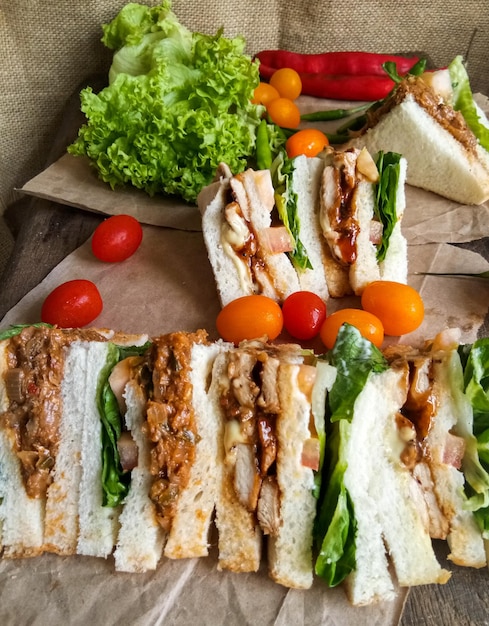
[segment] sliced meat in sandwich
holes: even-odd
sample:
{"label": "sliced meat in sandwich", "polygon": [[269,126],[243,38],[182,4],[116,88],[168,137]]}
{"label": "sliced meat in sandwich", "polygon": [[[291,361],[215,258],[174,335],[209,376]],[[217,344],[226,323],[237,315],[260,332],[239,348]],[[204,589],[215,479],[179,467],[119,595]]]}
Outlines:
{"label": "sliced meat in sandwich", "polygon": [[407,283],[407,243],[401,232],[401,222],[405,207],[404,187],[406,174],[406,161],[397,153],[378,153],[376,163],[367,149],[350,149],[343,151],[326,151],[325,164],[322,174],[319,195],[319,219],[322,234],[326,243],[324,258],[324,267],[330,296],[339,297],[352,293],[360,296],[368,283],[378,280],[392,280],[403,283]]}
{"label": "sliced meat in sandwich", "polygon": [[274,580],[288,587],[307,588],[312,584],[312,530],[316,507],[317,489],[322,458],[323,439],[324,399],[335,373],[328,364],[307,364],[298,346],[289,345],[273,346],[254,340],[219,355],[215,361],[211,394],[216,394],[222,409],[222,426],[219,442],[220,487],[216,504],[216,523],[218,531],[219,568],[239,572],[257,571],[261,562],[263,537],[267,538],[269,573]]}
{"label": "sliced meat in sandwich", "polygon": [[458,565],[480,568],[487,564],[482,532],[465,492],[466,484],[463,467],[467,451],[474,448],[474,436],[466,426],[472,422],[472,411],[469,399],[463,392],[463,370],[458,350],[459,333],[453,329],[439,334],[422,349],[418,350],[403,346],[392,346],[384,352],[392,367],[405,369],[408,382],[408,392],[401,412],[405,420],[405,428],[411,428],[409,455],[404,455],[404,462],[411,470],[421,487],[427,506],[431,538],[447,540],[450,550],[448,558]]}
{"label": "sliced meat in sandwich", "polygon": [[271,170],[249,171],[233,177],[226,167],[222,167],[221,178],[203,190],[199,197],[204,238],[222,305],[245,294],[262,293],[281,303],[292,291],[305,290],[315,293],[324,300],[353,293],[360,296],[367,283],[377,280],[407,281],[407,243],[401,232],[401,222],[405,206],[404,188],[407,162],[395,153],[379,154],[375,162],[367,150],[352,149],[342,152],[329,148],[316,158],[300,156],[290,160],[280,152],[272,163]]}
{"label": "sliced meat in sandwich", "polygon": [[234,177],[226,166],[222,165],[218,173],[218,180],[199,194],[198,202],[202,215],[202,230],[210,262],[215,276],[218,293],[222,306],[243,295],[263,294],[281,302],[291,293],[299,289],[297,275],[285,251],[292,249],[289,236],[283,225],[272,224],[272,213],[274,206],[274,191],[270,171],[249,169]]}

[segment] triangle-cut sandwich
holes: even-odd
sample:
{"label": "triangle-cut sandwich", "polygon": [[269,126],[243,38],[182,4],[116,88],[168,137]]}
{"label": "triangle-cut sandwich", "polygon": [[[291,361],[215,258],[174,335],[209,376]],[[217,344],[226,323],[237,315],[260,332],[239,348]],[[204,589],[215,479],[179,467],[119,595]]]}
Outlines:
{"label": "triangle-cut sandwich", "polygon": [[301,156],[289,159],[280,151],[269,170],[249,170],[234,176],[224,164],[219,168],[215,182],[201,192],[197,201],[202,214],[203,235],[222,306],[239,297],[259,293],[281,302],[292,292],[300,290],[312,291],[324,299],[351,294],[360,295],[367,284],[375,280],[407,281],[407,243],[401,232],[401,222],[405,207],[406,160],[398,153],[379,153],[374,157],[365,149],[351,149],[341,152],[328,147],[320,156],[312,158]]}
{"label": "triangle-cut sandwich", "polygon": [[[102,329],[59,329],[40,324],[35,326],[15,327],[4,334],[1,344],[0,411],[0,463],[0,516],[4,554],[11,557],[26,556],[49,551],[65,555],[78,553],[104,557],[111,553],[117,530],[118,506],[127,486],[120,480],[118,452],[112,429],[120,429],[119,416],[115,415],[104,401],[103,393],[110,367],[120,358],[121,351],[143,351],[147,335],[128,335]],[[113,498],[107,508],[103,506],[108,498]]]}
{"label": "triangle-cut sandwich", "polygon": [[324,448],[324,400],[336,373],[334,368],[302,353],[299,346],[291,344],[273,346],[257,340],[243,343],[220,354],[214,364],[211,392],[220,408],[221,420],[218,463],[219,483],[216,505],[216,524],[218,532],[219,568],[239,572],[258,571],[261,562],[263,537],[267,539],[268,566],[271,578],[286,587],[309,588],[313,582],[312,553],[312,534]]}
{"label": "triangle-cut sandwich", "polygon": [[358,147],[367,147],[372,154],[382,151],[394,151],[402,154],[408,162],[407,179],[408,184],[425,189],[460,203],[479,205],[489,199],[489,123],[485,114],[473,98],[467,73],[463,65],[461,57],[457,57],[446,69],[423,73],[419,76],[408,75],[401,80],[387,97],[367,110],[365,124],[346,145]]}

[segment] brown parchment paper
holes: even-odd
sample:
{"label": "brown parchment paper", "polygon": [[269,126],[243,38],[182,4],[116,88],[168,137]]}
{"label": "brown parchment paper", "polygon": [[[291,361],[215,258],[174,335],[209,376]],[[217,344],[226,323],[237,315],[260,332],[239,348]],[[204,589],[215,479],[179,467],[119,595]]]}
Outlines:
{"label": "brown parchment paper", "polygon": [[[308,591],[287,590],[268,579],[265,562],[257,574],[234,574],[218,571],[214,546],[208,558],[185,561],[162,560],[156,571],[143,574],[123,574],[115,572],[112,560],[48,555],[26,560],[0,560],[0,623],[9,624],[122,624],[171,624],[175,626],[194,624],[227,625],[257,624],[278,626],[330,624],[334,626],[359,626],[366,623],[390,626],[398,623],[407,591],[401,589],[395,602],[355,608],[349,605],[342,589],[329,589],[318,579]],[[49,291],[61,282],[75,278],[89,278],[99,286],[105,305],[96,325],[134,332],[147,332],[152,335],[178,330],[208,329],[211,337],[217,337],[214,324],[219,304],[201,233],[145,225],[142,245],[132,258],[120,264],[104,264],[93,258],[89,240],[64,260],[5,316],[0,326],[39,321],[41,303]],[[475,288],[472,280],[421,276],[412,272],[431,270],[436,267],[437,271],[486,271],[489,265],[480,255],[446,244],[409,246],[410,282],[420,290],[426,304],[426,319],[419,331],[404,337],[402,341],[421,342],[446,326],[462,326],[462,341],[473,341],[487,311],[489,285]],[[358,305],[358,299],[327,302],[330,311],[345,305]]]}
{"label": "brown parchment paper", "polygon": [[[394,602],[359,608],[350,607],[342,589],[329,589],[319,580],[307,591],[288,590],[274,583],[267,577],[265,561],[258,574],[235,574],[217,571],[214,540],[209,558],[184,561],[163,560],[156,571],[138,575],[115,573],[112,560],[47,555],[23,561],[0,561],[0,623],[11,624],[145,624],[221,624],[227,626],[249,624],[284,626],[329,624],[333,626],[393,625],[398,623],[407,591],[402,589]],[[76,278],[87,278],[97,283],[104,301],[104,309],[94,325],[153,335],[178,330],[207,329],[211,337],[216,339],[215,320],[220,307],[201,232],[197,208],[159,198],[150,199],[139,190],[113,190],[99,182],[85,161],[67,155],[25,185],[22,191],[84,209],[108,214],[130,212],[145,224],[142,245],[133,257],[120,264],[103,264],[92,256],[89,241],[70,255],[0,321],[0,327],[38,321],[43,298],[59,283]],[[465,208],[423,191],[406,187],[407,206],[403,230],[409,241],[409,283],[421,291],[427,314],[421,328],[400,340],[417,345],[444,328],[460,326],[462,343],[474,341],[488,311],[489,284],[470,279],[423,276],[417,272],[479,272],[489,270],[489,263],[476,253],[449,244],[488,236],[487,206]],[[357,297],[328,302],[328,310],[360,305]],[[322,347],[316,342],[312,347],[321,352]]]}

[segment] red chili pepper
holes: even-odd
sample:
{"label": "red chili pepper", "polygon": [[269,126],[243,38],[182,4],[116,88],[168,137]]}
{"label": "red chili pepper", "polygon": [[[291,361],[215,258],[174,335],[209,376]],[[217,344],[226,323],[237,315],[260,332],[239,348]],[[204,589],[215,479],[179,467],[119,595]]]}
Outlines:
{"label": "red chili pepper", "polygon": [[394,81],[385,74],[384,76],[368,75],[337,75],[315,74],[306,74],[300,73],[302,84],[302,93],[311,96],[341,100],[364,101],[371,101],[380,100],[386,97],[395,86]]}
{"label": "red chili pepper", "polygon": [[275,70],[285,67],[294,69],[300,73],[306,73],[336,75],[371,75],[384,76],[385,72],[382,66],[386,61],[392,61],[396,63],[398,73],[402,75],[408,71],[418,61],[420,57],[353,51],[328,52],[317,54],[304,54],[281,50],[264,50],[254,55],[260,62],[260,73],[267,80]]}

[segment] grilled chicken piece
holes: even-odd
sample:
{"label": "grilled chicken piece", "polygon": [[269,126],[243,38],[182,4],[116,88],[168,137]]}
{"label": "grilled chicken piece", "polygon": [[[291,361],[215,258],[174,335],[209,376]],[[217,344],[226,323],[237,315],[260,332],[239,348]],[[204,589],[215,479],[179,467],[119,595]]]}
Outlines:
{"label": "grilled chicken piece", "polygon": [[267,477],[262,484],[257,509],[257,515],[260,526],[264,534],[274,536],[277,534],[280,523],[279,488],[275,477]]}
{"label": "grilled chicken piece", "polygon": [[253,445],[241,443],[236,444],[236,459],[234,471],[234,486],[240,502],[250,511],[255,511],[257,506],[262,481],[260,476]]}

